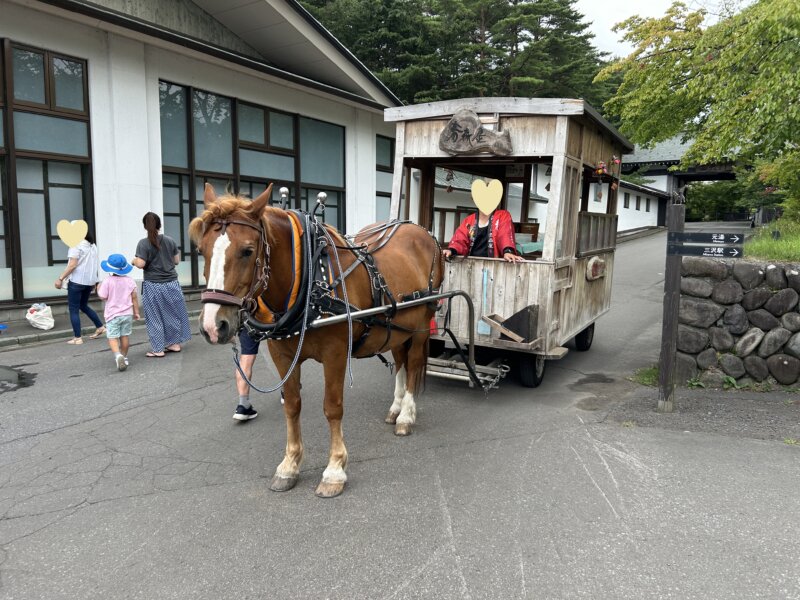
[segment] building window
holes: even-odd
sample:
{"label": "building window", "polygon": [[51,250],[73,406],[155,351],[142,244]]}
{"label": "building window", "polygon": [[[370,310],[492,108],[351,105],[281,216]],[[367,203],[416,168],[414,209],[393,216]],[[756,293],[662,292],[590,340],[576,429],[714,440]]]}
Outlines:
{"label": "building window", "polygon": [[376,203],[375,218],[376,222],[386,221],[390,220],[391,193],[392,189],[394,154],[394,140],[383,136],[378,135],[376,138]]}
{"label": "building window", "polygon": [[269,184],[273,184],[271,204],[281,205],[280,188],[288,188],[287,207],[314,210],[319,191],[327,194],[326,207],[321,216],[327,222],[340,229],[344,228],[345,173],[344,168],[344,128],[334,124],[277,111],[266,107],[178,84],[160,81],[161,143],[165,233],[179,240],[184,260],[177,268],[182,285],[201,286],[203,261],[189,241],[187,233],[188,223],[203,210],[204,184],[211,183],[217,194],[236,193],[253,198],[262,193]]}
{"label": "building window", "polygon": [[651,198],[647,197],[646,196],[645,203],[645,208],[646,212],[650,212],[650,208]]}
{"label": "building window", "polygon": [[[66,290],[55,290],[52,284],[67,261],[67,246],[58,238],[57,225],[59,221],[85,220],[91,233],[94,229],[93,208],[91,189],[91,153],[87,71],[87,61],[52,51],[21,45],[2,39],[3,52],[7,59],[0,67],[0,82],[8,86],[7,95],[0,95],[0,300],[24,300],[66,295]],[[7,65],[11,73],[2,72]],[[13,140],[13,147],[9,146],[7,140]]]}
{"label": "building window", "polygon": [[630,208],[630,193],[626,192],[624,195],[623,207],[626,209]]}
{"label": "building window", "polygon": [[638,194],[636,197],[635,208],[635,210],[640,211],[641,209],[641,198]]}

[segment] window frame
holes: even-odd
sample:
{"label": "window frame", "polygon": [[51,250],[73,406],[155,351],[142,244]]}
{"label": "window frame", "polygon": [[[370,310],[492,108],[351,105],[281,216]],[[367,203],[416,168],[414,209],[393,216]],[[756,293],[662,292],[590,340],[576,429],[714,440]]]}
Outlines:
{"label": "window frame", "polygon": [[641,209],[641,197],[640,195],[636,195],[636,197],[635,210],[640,211]]}
{"label": "window frame", "polygon": [[[93,179],[93,159],[88,60],[54,50],[34,46],[4,37],[0,39],[0,109],[2,113],[4,140],[0,152],[4,168],[0,183],[4,197],[0,218],[4,218],[4,235],[0,236],[6,251],[6,263],[1,267],[12,269],[12,289],[10,298],[0,300],[0,305],[26,303],[33,299],[39,300],[64,301],[64,296],[40,291],[29,293],[24,270],[21,239],[19,195],[29,188],[19,188],[17,180],[17,160],[31,159],[42,162],[44,190],[36,191],[43,196],[46,231],[41,241],[45,245],[46,267],[56,267],[67,260],[54,258],[53,245],[58,236],[52,233],[52,211],[50,193],[51,189],[62,188],[81,189],[82,216],[92,234],[96,236]],[[14,115],[18,112],[86,123],[86,157],[49,151],[18,149],[15,142]],[[13,58],[15,49],[43,55],[45,96],[44,104],[14,98],[14,69]],[[81,64],[81,89],[83,104],[81,109],[57,106],[54,59],[65,60]],[[80,173],[80,184],[50,184],[47,174],[52,162],[78,165]]]}
{"label": "window frame", "polygon": [[[10,42],[10,54],[8,62],[12,72],[8,76],[10,102],[15,107],[25,107],[27,112],[38,112],[42,111],[46,114],[56,116],[72,117],[81,120],[89,121],[88,66],[88,61],[66,54],[15,42]],[[13,94],[13,54],[14,50],[19,50],[42,54],[45,71],[44,89],[45,95],[45,103],[39,103],[16,99]],[[53,59],[61,59],[82,64],[83,74],[82,81],[83,103],[83,109],[73,109],[65,107],[61,107],[56,104],[56,89],[54,65]]]}

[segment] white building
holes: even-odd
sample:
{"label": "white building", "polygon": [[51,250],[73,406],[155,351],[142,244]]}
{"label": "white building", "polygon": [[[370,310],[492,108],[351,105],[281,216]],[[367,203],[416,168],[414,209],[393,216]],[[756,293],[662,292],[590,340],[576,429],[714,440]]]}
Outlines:
{"label": "white building", "polygon": [[216,187],[255,196],[273,181],[275,202],[281,185],[289,188],[292,206],[307,208],[321,190],[329,196],[325,220],[351,232],[374,221],[390,193],[394,126],[383,121],[383,109],[401,102],[294,0],[48,0],[0,0],[0,203],[0,304],[11,306],[64,296],[52,284],[65,265],[67,248],[56,236],[58,220],[86,220],[102,255],[118,252],[132,258],[137,241],[145,235],[141,219],[147,210],[162,215],[165,232],[178,240],[185,258],[179,266],[180,282],[189,288],[202,286],[202,258],[193,253],[186,232],[189,221],[202,209],[202,187],[208,181]]}

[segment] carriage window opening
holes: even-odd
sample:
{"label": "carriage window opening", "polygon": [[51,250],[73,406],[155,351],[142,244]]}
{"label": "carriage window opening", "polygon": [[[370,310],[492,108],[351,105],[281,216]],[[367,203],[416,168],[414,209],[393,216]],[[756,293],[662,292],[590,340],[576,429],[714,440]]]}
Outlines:
{"label": "carriage window opening", "polygon": [[637,211],[641,210],[641,198],[638,194],[636,197],[635,208]]}
{"label": "carriage window opening", "polygon": [[630,208],[630,193],[626,192],[624,195],[623,207],[627,209]]}
{"label": "carriage window opening", "polygon": [[646,196],[645,205],[646,212],[650,212],[650,208],[651,200],[648,196],[647,198]]}
{"label": "carriage window opening", "polygon": [[188,167],[187,97],[187,90],[183,87],[160,81],[159,86],[160,118],[161,132],[161,149],[162,165],[184,168]]}

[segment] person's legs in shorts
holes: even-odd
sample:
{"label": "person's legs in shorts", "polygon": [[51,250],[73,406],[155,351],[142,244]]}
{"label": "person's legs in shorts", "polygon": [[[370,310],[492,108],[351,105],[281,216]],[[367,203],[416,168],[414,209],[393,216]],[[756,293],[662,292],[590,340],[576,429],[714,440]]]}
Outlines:
{"label": "person's legs in shorts", "polygon": [[132,315],[123,315],[111,319],[106,325],[106,334],[110,348],[114,354],[115,363],[119,371],[123,371],[127,368],[128,364],[127,354],[129,346],[129,339],[132,329]]}
{"label": "person's legs in shorts", "polygon": [[[238,396],[238,403],[233,418],[240,421],[245,421],[253,419],[259,415],[253,407],[249,399],[250,387],[238,369],[235,370],[236,385]],[[242,330],[239,335],[240,348],[241,348],[239,364],[242,371],[249,380],[252,376],[253,366],[259,350],[259,343],[252,340],[245,330]]]}

